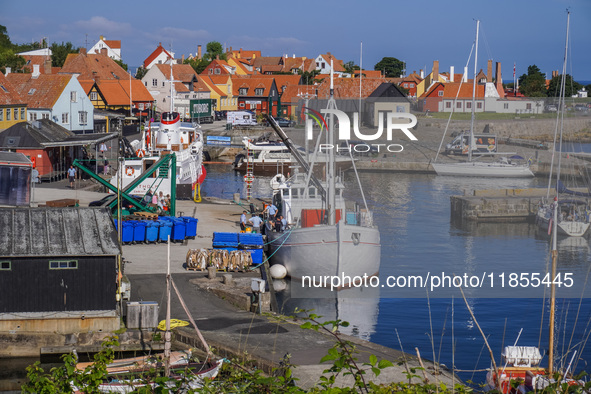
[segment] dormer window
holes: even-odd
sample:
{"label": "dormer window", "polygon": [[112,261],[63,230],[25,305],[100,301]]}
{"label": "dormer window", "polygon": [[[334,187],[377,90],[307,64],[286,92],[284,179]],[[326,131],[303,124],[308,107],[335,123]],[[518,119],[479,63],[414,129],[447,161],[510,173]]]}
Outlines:
{"label": "dormer window", "polygon": [[255,95],[263,95],[264,89],[262,88],[256,88],[255,91]]}
{"label": "dormer window", "polygon": [[34,94],[36,90],[35,88],[31,88],[28,93],[28,95],[32,95]]}
{"label": "dormer window", "polygon": [[438,95],[439,97],[443,97],[443,92],[444,94],[443,90],[439,90],[441,91],[438,91]]}
{"label": "dormer window", "polygon": [[246,95],[248,90],[247,88],[240,88],[239,90],[239,94],[242,95]]}
{"label": "dormer window", "polygon": [[8,90],[2,85],[0,85],[0,88],[6,93],[8,93]]}
{"label": "dormer window", "polygon": [[219,75],[220,73],[221,75],[221,70],[218,68],[215,69],[215,74]]}
{"label": "dormer window", "polygon": [[97,92],[91,92],[90,95],[90,100],[97,100]]}

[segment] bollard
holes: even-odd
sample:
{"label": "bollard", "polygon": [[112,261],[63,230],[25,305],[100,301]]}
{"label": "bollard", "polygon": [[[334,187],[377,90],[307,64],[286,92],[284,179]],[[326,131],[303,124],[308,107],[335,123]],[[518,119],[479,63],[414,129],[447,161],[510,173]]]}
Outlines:
{"label": "bollard", "polygon": [[215,266],[209,266],[211,267],[207,267],[208,277],[208,279],[214,279],[216,278],[217,270]]}
{"label": "bollard", "polygon": [[229,274],[227,273],[222,275],[222,283],[228,286],[233,286],[234,282],[233,284],[232,274]]}

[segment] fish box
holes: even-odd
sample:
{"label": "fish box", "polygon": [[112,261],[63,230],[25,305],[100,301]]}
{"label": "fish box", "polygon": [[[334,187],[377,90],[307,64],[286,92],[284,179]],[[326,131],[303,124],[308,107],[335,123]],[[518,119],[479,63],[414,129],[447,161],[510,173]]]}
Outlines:
{"label": "fish box", "polygon": [[[325,224],[327,220],[327,211],[322,209],[301,209],[301,222],[303,228],[312,227],[321,224]],[[341,209],[336,210],[336,218],[335,222],[339,222],[341,218]]]}

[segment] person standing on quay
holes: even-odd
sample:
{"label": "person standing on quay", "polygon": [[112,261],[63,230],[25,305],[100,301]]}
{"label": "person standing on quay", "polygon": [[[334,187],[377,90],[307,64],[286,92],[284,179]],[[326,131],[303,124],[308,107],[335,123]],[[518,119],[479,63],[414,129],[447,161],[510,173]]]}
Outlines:
{"label": "person standing on quay", "polygon": [[246,227],[246,223],[247,219],[246,215],[246,211],[244,210],[240,218],[240,227],[241,231],[245,231]]}
{"label": "person standing on quay", "polygon": [[75,177],[76,175],[76,170],[73,165],[71,165],[67,172],[68,174],[70,184],[70,188],[74,188]]}

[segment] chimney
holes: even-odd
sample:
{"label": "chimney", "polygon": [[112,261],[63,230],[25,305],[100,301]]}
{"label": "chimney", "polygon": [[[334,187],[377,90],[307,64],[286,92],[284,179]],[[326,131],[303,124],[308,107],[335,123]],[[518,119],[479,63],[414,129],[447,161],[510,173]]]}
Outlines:
{"label": "chimney", "polygon": [[51,74],[52,70],[52,63],[51,59],[46,59],[44,62],[44,74]]}
{"label": "chimney", "polygon": [[100,40],[104,40],[104,36],[100,35]]}
{"label": "chimney", "polygon": [[35,78],[37,78],[40,74],[40,65],[36,64],[34,64],[33,67],[32,77]]}
{"label": "chimney", "polygon": [[200,45],[198,45],[197,54],[197,59],[201,60],[202,58],[202,46]]}
{"label": "chimney", "polygon": [[295,55],[294,53],[292,57],[294,60],[296,56]]}
{"label": "chimney", "polygon": [[492,81],[492,60],[490,59],[488,60],[487,69],[487,83],[493,82]]}
{"label": "chimney", "polygon": [[420,69],[420,78],[422,81],[425,77],[424,72],[424,70]]}
{"label": "chimney", "polygon": [[450,82],[454,82],[455,74],[455,68],[454,66],[450,66]]}
{"label": "chimney", "polygon": [[439,61],[437,60],[436,59],[433,63],[432,78],[432,82],[438,82],[439,78]]}
{"label": "chimney", "polygon": [[11,73],[11,67],[5,67],[5,75],[7,75]]}
{"label": "chimney", "polygon": [[219,60],[219,54],[216,55],[216,60]]}
{"label": "chimney", "polygon": [[184,64],[185,57],[184,53],[181,58],[181,63]]}
{"label": "chimney", "polygon": [[107,48],[101,48],[100,53],[101,55],[106,56],[107,56],[108,50]]}
{"label": "chimney", "polygon": [[462,81],[463,83],[467,83],[468,81],[468,67],[464,67],[463,79]]}
{"label": "chimney", "polygon": [[505,97],[503,85],[502,81],[501,68],[501,63],[496,61],[495,85],[497,90],[501,98]]}
{"label": "chimney", "polygon": [[87,52],[86,48],[82,47],[80,48],[79,49],[79,53],[84,56],[88,55],[87,54]]}

